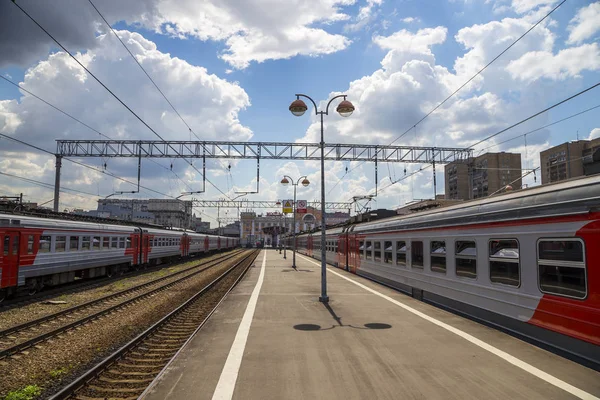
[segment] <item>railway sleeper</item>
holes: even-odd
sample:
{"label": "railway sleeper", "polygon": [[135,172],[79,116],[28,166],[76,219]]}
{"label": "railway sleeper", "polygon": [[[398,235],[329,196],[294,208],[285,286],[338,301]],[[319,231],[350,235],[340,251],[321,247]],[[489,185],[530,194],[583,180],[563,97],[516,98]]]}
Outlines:
{"label": "railway sleeper", "polygon": [[156,364],[131,364],[123,362],[121,362],[117,364],[116,363],[115,368],[119,368],[130,369],[128,368],[135,369],[146,369],[144,368],[156,370],[157,366]]}
{"label": "railway sleeper", "polygon": [[147,363],[151,363],[153,362],[159,364],[166,362],[167,362],[172,358],[170,357],[156,358],[152,358],[144,357],[144,355],[139,353],[135,355],[142,357],[141,358],[133,357],[128,357],[128,359],[134,362]]}
{"label": "railway sleeper", "polygon": [[119,375],[140,376],[149,376],[154,377],[157,372],[159,372],[159,370],[154,370],[150,372],[146,372],[130,371],[126,372],[120,371],[113,369],[111,369],[107,371],[107,372],[114,375]]}
{"label": "railway sleeper", "polygon": [[[108,398],[104,397],[90,397],[78,394],[75,398],[77,400],[105,400]],[[139,398],[136,396],[131,396],[127,397],[119,397],[118,400],[136,400]]]}
{"label": "railway sleeper", "polygon": [[[145,388],[146,387],[138,388],[107,388],[95,385],[89,385],[88,387],[90,391],[94,391],[106,393],[139,393],[139,392],[144,390]],[[101,397],[104,399],[107,397]],[[110,397],[114,397],[116,396],[112,396]]]}
{"label": "railway sleeper", "polygon": [[128,379],[114,379],[108,378],[104,376],[100,376],[98,379],[99,381],[111,384],[146,384],[152,381],[153,379],[154,378],[150,378]]}
{"label": "railway sleeper", "polygon": [[140,347],[139,350],[141,350],[145,351],[150,354],[155,353],[162,353],[175,351],[180,347],[178,346],[160,347],[156,347],[152,346],[154,347]]}

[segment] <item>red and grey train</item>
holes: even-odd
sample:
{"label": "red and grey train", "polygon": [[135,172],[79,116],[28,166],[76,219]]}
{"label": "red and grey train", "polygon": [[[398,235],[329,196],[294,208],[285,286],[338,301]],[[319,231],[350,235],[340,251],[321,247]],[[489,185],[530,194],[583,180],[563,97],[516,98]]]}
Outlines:
{"label": "red and grey train", "polygon": [[212,251],[238,247],[239,239],[234,238],[201,234],[179,230],[172,230],[52,219],[27,216],[0,214],[0,301],[16,292],[18,288],[24,286],[32,293],[38,290],[42,287],[70,282],[76,278],[90,278],[100,276],[111,276],[128,269],[137,269],[149,265],[154,265],[178,258],[191,256]]}
{"label": "red and grey train", "polygon": [[[600,177],[595,176],[532,188],[443,208],[326,230],[326,258],[328,263],[395,288],[417,298],[514,333],[598,368],[600,364]],[[320,232],[298,235],[298,251],[320,260]]]}

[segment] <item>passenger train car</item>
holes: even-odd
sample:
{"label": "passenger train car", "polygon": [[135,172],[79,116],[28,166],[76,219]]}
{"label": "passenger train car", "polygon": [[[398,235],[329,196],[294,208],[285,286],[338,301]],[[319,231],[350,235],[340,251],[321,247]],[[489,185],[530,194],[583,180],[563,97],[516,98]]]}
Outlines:
{"label": "passenger train car", "polygon": [[181,230],[173,230],[39,218],[27,216],[0,214],[0,301],[14,293],[18,287],[25,286],[32,293],[44,286],[65,283],[77,278],[89,278],[99,276],[112,276],[130,268],[137,269],[149,265],[155,265],[175,259],[214,251],[238,247],[239,239],[188,232]]}
{"label": "passenger train car", "polygon": [[[395,288],[417,298],[517,334],[521,337],[577,357],[582,362],[600,367],[600,177],[596,176],[532,188],[443,208],[326,230],[326,258],[328,263]],[[298,236],[298,250],[320,260],[320,231]]]}

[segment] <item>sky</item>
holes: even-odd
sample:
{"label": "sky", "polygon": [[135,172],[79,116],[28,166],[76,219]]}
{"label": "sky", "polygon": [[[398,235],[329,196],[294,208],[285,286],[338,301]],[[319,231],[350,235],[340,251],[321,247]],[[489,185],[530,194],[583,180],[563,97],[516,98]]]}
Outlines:
{"label": "sky", "polygon": [[[568,97],[600,82],[600,1],[568,0],[427,118],[419,121],[561,2],[554,0],[249,0],[95,0],[90,1],[70,0],[17,0],[17,4],[59,42],[164,139],[293,142],[319,142],[320,124],[313,112],[297,118],[287,110],[296,92],[311,95],[321,109],[333,95],[345,94],[357,109],[348,119],[332,113],[324,118],[326,143],[389,144],[473,148],[476,155],[493,151],[520,152],[524,170],[539,167],[539,151],[567,141],[600,137],[600,108],[585,111],[600,104],[600,86],[483,143],[475,143]],[[159,139],[56,44],[11,1],[0,2],[0,77],[0,132],[55,153],[57,139]],[[137,165],[134,159],[79,159],[108,173],[104,174],[64,161],[62,175],[61,209],[96,209],[97,200],[119,191],[134,191],[135,187],[114,177],[137,180]],[[0,137],[0,195],[24,195],[25,200],[43,203],[53,198],[54,157]],[[433,197],[433,175],[429,165],[379,163],[379,192],[370,207],[394,208],[413,200]],[[292,189],[279,183],[284,174],[296,178],[306,175],[312,184],[298,188],[298,199],[320,200],[320,162],[262,161],[258,193],[245,196],[247,200],[272,200],[292,198]],[[207,163],[206,192],[182,198],[215,199],[236,196],[235,192],[256,190],[256,160],[211,160]],[[144,159],[141,185],[173,197],[203,188],[202,175],[183,160]],[[374,166],[370,163],[326,162],[326,201],[344,201],[375,192]],[[176,109],[176,113],[105,23],[104,18]],[[89,126],[83,125],[9,83],[8,79]],[[214,225],[217,210],[196,208],[197,214]],[[165,197],[145,189],[122,198]],[[437,168],[437,194],[444,193],[443,168]],[[540,173],[523,178],[527,186],[540,184]],[[584,111],[581,115],[538,129]],[[14,176],[48,184],[41,186]],[[201,172],[201,161],[193,162]]]}

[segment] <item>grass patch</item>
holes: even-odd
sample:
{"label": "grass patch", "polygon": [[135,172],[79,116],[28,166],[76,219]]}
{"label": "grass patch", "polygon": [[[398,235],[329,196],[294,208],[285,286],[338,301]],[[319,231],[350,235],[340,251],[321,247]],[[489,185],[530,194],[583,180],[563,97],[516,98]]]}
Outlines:
{"label": "grass patch", "polygon": [[68,373],[70,369],[70,367],[62,367],[64,368],[55,369],[49,372],[50,377],[51,377],[54,379],[58,378]]}
{"label": "grass patch", "polygon": [[41,388],[36,385],[28,385],[22,389],[14,391],[9,392],[3,400],[32,400],[41,394],[42,391]]}

